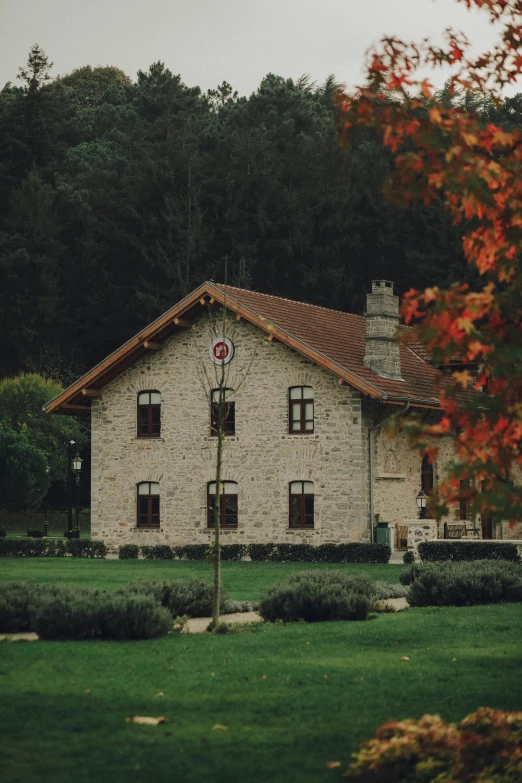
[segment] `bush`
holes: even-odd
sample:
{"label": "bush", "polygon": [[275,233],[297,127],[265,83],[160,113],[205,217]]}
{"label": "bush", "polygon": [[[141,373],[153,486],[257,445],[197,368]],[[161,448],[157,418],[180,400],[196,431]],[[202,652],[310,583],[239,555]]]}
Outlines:
{"label": "bush", "polygon": [[276,549],[276,544],[268,543],[270,544],[250,544],[248,547],[248,553],[250,556],[252,561],[269,561],[273,559],[273,555]]}
{"label": "bush", "polygon": [[139,551],[139,546],[134,544],[127,544],[119,547],[119,559],[138,559]]}
{"label": "bush", "polygon": [[257,605],[255,603],[247,601],[241,601],[225,599],[221,607],[222,613],[226,614],[237,613],[243,613],[250,612],[255,610]]}
{"label": "bush", "polygon": [[176,556],[180,559],[186,560],[201,561],[206,559],[210,548],[209,544],[195,544],[193,545],[188,545],[177,547],[175,549]]}
{"label": "bush", "polygon": [[303,572],[292,576],[287,582],[273,587],[260,602],[259,611],[264,620],[303,621],[312,622],[335,620],[366,620],[371,603],[376,597],[371,581],[365,577],[354,577],[336,572]]}
{"label": "bush", "polygon": [[28,537],[37,538],[43,538],[44,536],[44,532],[43,530],[31,528],[27,530],[27,535]]}
{"label": "bush", "polygon": [[280,561],[310,562],[355,563],[388,563],[391,551],[389,546],[384,544],[365,543],[324,544],[317,546],[309,544],[269,543],[271,544],[252,544],[248,547],[251,560]]}
{"label": "bush", "polygon": [[[130,583],[129,588],[117,592],[124,594],[144,594],[152,597],[164,607],[169,610],[173,618],[184,615],[191,617],[207,617],[212,615],[212,606],[213,588],[211,584],[198,580],[176,581],[144,581]],[[226,607],[227,597],[222,589],[221,596],[221,605]]]}
{"label": "bush", "polygon": [[42,556],[49,557],[64,557],[67,551],[66,542],[60,539],[51,539],[47,538],[45,542],[45,550],[42,552]]}
{"label": "bush", "polygon": [[412,565],[415,561],[415,555],[413,551],[408,551],[404,553],[403,558],[403,563],[407,565]]}
{"label": "bush", "polygon": [[141,549],[142,554],[146,559],[153,560],[162,560],[173,559],[174,555],[173,551],[171,547],[167,545],[154,545],[150,546],[142,546]]}
{"label": "bush", "polygon": [[401,584],[397,584],[380,581],[375,581],[373,584],[377,599],[382,600],[390,598],[402,598],[408,596],[408,588]]}
{"label": "bush", "polygon": [[423,565],[415,574],[409,591],[408,600],[411,606],[466,606],[502,602],[522,601],[522,568],[520,564],[485,560],[472,563],[458,563],[448,562]]}
{"label": "bush", "polygon": [[420,563],[414,563],[409,567],[402,571],[399,577],[400,583],[405,586],[411,585],[416,577],[420,571],[422,567]]}
{"label": "bush", "polygon": [[470,783],[506,783],[522,779],[522,765],[520,751],[522,740],[522,712],[509,713],[482,707],[456,725],[445,723],[439,716],[425,715],[418,720],[393,721],[383,725],[377,731],[376,738],[362,744],[360,750],[345,777],[358,783],[384,783],[394,781],[407,781],[411,783],[431,783],[437,781],[466,781]]}
{"label": "bush", "polygon": [[1,584],[0,589],[0,632],[5,633],[25,632],[32,630],[32,618],[37,602],[68,591],[67,587],[20,582]]}
{"label": "bush", "polygon": [[66,550],[67,554],[77,558],[104,558],[107,553],[107,547],[103,541],[94,541],[86,539],[70,539],[67,541]]}
{"label": "bush", "polygon": [[103,594],[96,591],[85,591],[80,593],[59,595],[37,602],[34,612],[33,627],[40,637],[47,640],[63,640],[110,639],[117,640],[153,638],[167,634],[172,627],[172,619],[169,612],[158,604],[151,596],[141,595]]}
{"label": "bush", "polygon": [[515,562],[520,561],[516,544],[504,543],[495,541],[481,542],[445,541],[430,541],[421,543],[418,548],[419,555],[423,561],[428,562],[451,560],[455,562],[459,562],[494,559]]}
{"label": "bush", "polygon": [[242,544],[231,544],[229,545],[224,545],[220,547],[221,560],[226,561],[241,561],[247,553],[247,546]]}
{"label": "bush", "polygon": [[29,557],[36,557],[45,554],[46,546],[47,542],[42,539],[6,538],[5,538],[0,540],[0,556]]}

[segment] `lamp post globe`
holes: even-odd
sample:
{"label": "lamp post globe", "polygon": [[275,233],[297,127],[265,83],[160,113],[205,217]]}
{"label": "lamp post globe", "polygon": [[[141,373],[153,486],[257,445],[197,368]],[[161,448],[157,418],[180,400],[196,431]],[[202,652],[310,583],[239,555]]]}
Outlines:
{"label": "lamp post globe", "polygon": [[419,513],[419,519],[424,519],[425,517],[427,502],[427,495],[422,490],[417,494],[416,499],[417,506]]}

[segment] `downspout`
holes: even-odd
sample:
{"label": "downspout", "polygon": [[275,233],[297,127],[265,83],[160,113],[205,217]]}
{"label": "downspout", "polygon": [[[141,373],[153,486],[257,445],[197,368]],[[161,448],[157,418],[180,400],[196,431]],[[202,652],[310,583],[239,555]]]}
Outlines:
{"label": "downspout", "polygon": [[398,414],[392,414],[388,417],[372,427],[368,431],[368,444],[369,466],[369,477],[370,485],[369,489],[370,509],[370,540],[373,544],[374,538],[373,532],[374,510],[373,473],[373,459],[372,438],[372,434],[379,429],[396,415],[402,416],[404,414],[410,409],[410,402],[407,402],[405,408],[399,411]]}

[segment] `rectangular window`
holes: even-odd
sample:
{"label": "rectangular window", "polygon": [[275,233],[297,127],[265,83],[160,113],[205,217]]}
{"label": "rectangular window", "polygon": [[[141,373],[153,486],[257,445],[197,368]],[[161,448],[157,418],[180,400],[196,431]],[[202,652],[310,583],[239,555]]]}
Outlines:
{"label": "rectangular window", "polygon": [[[220,528],[237,528],[238,524],[238,507],[237,482],[227,481],[222,483],[221,492],[219,497],[220,507]],[[215,524],[216,504],[216,483],[212,482],[208,484],[207,493],[207,528],[213,528]]]}
{"label": "rectangular window", "polygon": [[314,433],[314,392],[313,387],[307,386],[291,387],[289,390],[289,433]]}
{"label": "rectangular window", "polygon": [[235,434],[235,402],[234,391],[231,389],[222,389],[224,395],[222,404],[221,417],[220,414],[220,389],[212,389],[211,408],[211,436],[217,436],[218,432],[218,428],[220,419],[223,435],[230,436]]}
{"label": "rectangular window", "polygon": [[160,506],[159,483],[155,482],[141,482],[137,488],[137,527],[160,527]]}
{"label": "rectangular window", "polygon": [[289,526],[295,528],[314,528],[314,484],[310,481],[296,481],[289,484]]}
{"label": "rectangular window", "polygon": [[160,437],[161,433],[161,393],[153,391],[141,392],[138,396],[138,400],[137,417],[138,421],[137,428],[137,437]]}

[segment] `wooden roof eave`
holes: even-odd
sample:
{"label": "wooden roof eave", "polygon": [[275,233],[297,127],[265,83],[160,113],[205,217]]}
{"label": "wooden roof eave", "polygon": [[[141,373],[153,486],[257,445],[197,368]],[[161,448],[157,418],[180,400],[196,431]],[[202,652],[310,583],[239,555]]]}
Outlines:
{"label": "wooden roof eave", "polygon": [[[48,413],[70,413],[63,406],[73,404],[81,397],[82,388],[98,388],[102,387],[141,357],[148,350],[142,345],[148,340],[159,339],[160,335],[168,326],[173,324],[175,318],[179,318],[194,306],[202,303],[202,298],[209,295],[207,284],[202,284],[199,288],[142,330],[99,363],[95,367],[58,395],[43,406],[43,410]],[[186,328],[181,322],[179,328]],[[90,406],[85,406],[86,411],[90,410]]]}

